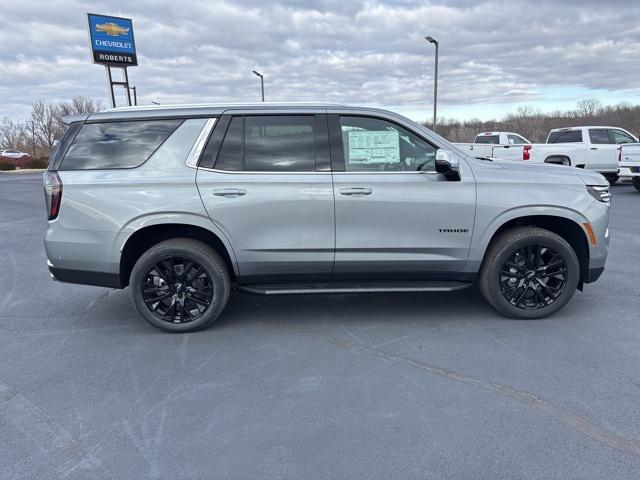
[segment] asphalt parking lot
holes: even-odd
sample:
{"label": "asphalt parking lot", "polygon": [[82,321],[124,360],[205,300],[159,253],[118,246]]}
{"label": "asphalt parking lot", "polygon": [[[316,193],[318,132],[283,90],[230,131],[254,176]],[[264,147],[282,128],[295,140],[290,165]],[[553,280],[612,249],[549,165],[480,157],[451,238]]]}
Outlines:
{"label": "asphalt parking lot", "polygon": [[41,240],[46,226],[40,175],[2,176],[0,184],[0,479],[78,478],[301,479],[324,478],[623,479],[637,479],[640,471],[640,230],[640,194],[627,184],[613,188],[611,253],[603,278],[579,292],[565,309],[547,320],[517,321],[501,317],[486,304],[476,290],[445,294],[409,294],[264,297],[233,293],[226,311],[211,329],[192,334],[172,335],[154,329],[138,316],[130,302],[129,292],[56,283],[49,278]]}

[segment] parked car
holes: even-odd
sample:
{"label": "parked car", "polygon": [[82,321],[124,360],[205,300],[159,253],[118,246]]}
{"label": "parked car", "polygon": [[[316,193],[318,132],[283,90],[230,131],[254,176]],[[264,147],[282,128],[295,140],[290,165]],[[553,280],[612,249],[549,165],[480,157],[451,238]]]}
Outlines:
{"label": "parked car", "polygon": [[28,153],[22,152],[18,150],[12,149],[6,149],[1,151],[0,152],[0,157],[8,158],[13,159],[20,159],[24,157],[29,157],[30,155]]}
{"label": "parked car", "polygon": [[[499,158],[499,153],[495,150],[513,148],[513,146],[520,146],[531,143],[524,137],[516,133],[510,132],[484,132],[477,135],[473,143],[454,143],[458,148],[468,154],[478,158]],[[518,152],[522,151],[519,148]]]}
{"label": "parked car", "polygon": [[535,144],[520,146],[513,148],[494,151],[494,157],[515,160],[525,160],[534,163],[550,163],[576,167],[596,171],[605,176],[611,183],[615,183],[619,178],[618,169],[619,145],[627,143],[634,143],[638,141],[633,135],[621,128],[601,126],[586,126],[555,129],[550,131],[546,144]]}
{"label": "parked car", "polygon": [[640,191],[640,143],[628,144],[620,145],[620,161],[619,165],[620,169],[620,176],[629,177],[632,179],[633,185],[636,189]]}
{"label": "parked car", "polygon": [[516,318],[541,318],[560,310],[583,284],[595,281],[604,269],[608,251],[609,184],[597,173],[555,166],[481,160],[469,156],[423,126],[388,111],[327,104],[261,104],[123,108],[71,117],[68,130],[55,152],[44,178],[49,222],[44,243],[51,275],[61,281],[117,288],[130,287],[132,301],[139,313],[153,325],[174,332],[195,331],[212,323],[224,309],[231,288],[258,294],[286,294],[457,291],[478,283],[486,300],[501,313]]}

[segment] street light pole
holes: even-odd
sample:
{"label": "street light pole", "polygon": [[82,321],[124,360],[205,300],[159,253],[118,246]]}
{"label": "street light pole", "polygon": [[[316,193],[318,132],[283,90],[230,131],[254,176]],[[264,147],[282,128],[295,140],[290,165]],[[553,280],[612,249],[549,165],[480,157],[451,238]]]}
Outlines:
{"label": "street light pole", "polygon": [[432,37],[428,36],[424,38],[429,42],[435,45],[435,65],[434,88],[434,95],[433,118],[433,131],[436,132],[437,108],[437,96],[438,74],[439,48],[439,42]]}
{"label": "street light pole", "polygon": [[266,101],[265,100],[264,91],[264,78],[263,74],[260,73],[253,69],[252,74],[253,72],[256,76],[260,77],[261,83],[261,94],[262,102]]}

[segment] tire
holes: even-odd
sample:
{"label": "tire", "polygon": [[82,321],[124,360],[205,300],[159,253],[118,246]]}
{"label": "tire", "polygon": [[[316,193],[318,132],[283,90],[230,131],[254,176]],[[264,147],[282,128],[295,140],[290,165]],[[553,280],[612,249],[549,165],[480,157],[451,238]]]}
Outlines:
{"label": "tire", "polygon": [[632,181],[633,185],[636,190],[640,191],[640,177],[633,177]]}
{"label": "tire", "polygon": [[230,292],[230,278],[226,263],[218,253],[209,246],[196,240],[185,238],[177,238],[161,242],[152,247],[139,258],[131,273],[130,280],[131,298],[135,307],[142,317],[154,326],[170,332],[191,332],[206,328],[220,315],[228,300]]}
{"label": "tire", "polygon": [[614,185],[619,179],[619,175],[617,174],[606,174],[605,177],[611,185]]}
{"label": "tire", "polygon": [[[496,310],[509,317],[519,319],[534,319],[546,317],[560,310],[573,297],[580,278],[580,266],[575,251],[562,237],[550,231],[536,227],[517,227],[504,232],[492,241],[486,253],[479,275],[479,287],[484,297]],[[563,266],[557,264],[561,260],[567,271],[561,272]],[[527,251],[530,245],[534,255]],[[540,254],[536,257],[536,245]],[[547,267],[541,266],[547,261]],[[519,266],[528,264],[528,268]],[[534,260],[528,263],[528,259]]]}

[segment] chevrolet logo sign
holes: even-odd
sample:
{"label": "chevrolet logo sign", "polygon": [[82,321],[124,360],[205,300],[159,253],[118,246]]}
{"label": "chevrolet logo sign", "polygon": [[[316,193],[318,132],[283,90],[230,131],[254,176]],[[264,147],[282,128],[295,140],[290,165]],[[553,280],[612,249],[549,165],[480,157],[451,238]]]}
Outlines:
{"label": "chevrolet logo sign", "polygon": [[122,27],[114,23],[108,22],[109,23],[97,24],[96,23],[95,28],[96,32],[104,33],[110,36],[116,36],[125,35],[129,33],[129,28]]}

